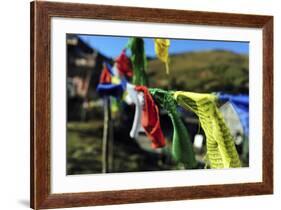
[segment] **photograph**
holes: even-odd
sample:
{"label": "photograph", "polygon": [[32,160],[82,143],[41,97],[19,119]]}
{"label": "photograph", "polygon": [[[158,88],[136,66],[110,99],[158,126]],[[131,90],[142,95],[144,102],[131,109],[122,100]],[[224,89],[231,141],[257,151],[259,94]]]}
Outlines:
{"label": "photograph", "polygon": [[249,167],[249,120],[249,42],[239,41],[181,39],[169,37],[135,37],[104,35],[66,33],[66,40],[66,103],[66,152],[66,175],[74,175],[108,173],[139,172],[168,171],[174,170],[221,169]]}
{"label": "photograph", "polygon": [[30,206],[35,209],[61,208],[148,202],[170,201],[273,194],[273,16],[265,15],[192,10],[185,10],[102,5],[77,3],[66,3],[34,1],[30,4],[31,30],[30,113],[31,117],[30,132]]}

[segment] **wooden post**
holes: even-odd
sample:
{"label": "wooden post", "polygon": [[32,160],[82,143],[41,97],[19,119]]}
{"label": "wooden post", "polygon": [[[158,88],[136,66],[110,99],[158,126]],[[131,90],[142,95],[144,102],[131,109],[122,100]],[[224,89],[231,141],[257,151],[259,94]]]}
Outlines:
{"label": "wooden post", "polygon": [[[113,171],[114,155],[114,130],[112,117],[111,117],[109,121],[109,135],[108,150],[109,150],[108,153],[108,172],[112,172]],[[110,111],[110,116],[112,116],[112,114]]]}
{"label": "wooden post", "polygon": [[109,146],[110,139],[111,135],[111,125],[110,127],[111,122],[111,118],[110,101],[110,97],[104,97],[104,121],[103,132],[103,136],[102,155],[102,173],[106,173],[108,172]]}

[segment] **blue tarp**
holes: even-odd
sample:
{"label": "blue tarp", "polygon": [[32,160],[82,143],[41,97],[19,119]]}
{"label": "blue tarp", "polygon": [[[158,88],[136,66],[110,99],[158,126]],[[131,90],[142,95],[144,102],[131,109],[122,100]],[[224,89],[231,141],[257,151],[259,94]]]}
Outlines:
{"label": "blue tarp", "polygon": [[244,133],[248,138],[249,134],[249,96],[247,95],[236,95],[219,93],[218,96],[219,100],[224,101],[229,101],[233,106],[238,115],[240,120],[243,127]]}

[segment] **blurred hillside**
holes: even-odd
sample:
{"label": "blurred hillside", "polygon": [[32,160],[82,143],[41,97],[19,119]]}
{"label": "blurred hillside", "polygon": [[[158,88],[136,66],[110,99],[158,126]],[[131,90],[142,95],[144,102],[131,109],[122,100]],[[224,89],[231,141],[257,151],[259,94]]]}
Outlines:
{"label": "blurred hillside", "polygon": [[168,76],[165,72],[165,66],[157,59],[151,60],[149,63],[149,73],[148,71],[150,87],[157,87],[167,89],[173,89],[197,92],[214,92],[223,91],[233,93],[248,93],[249,70],[248,69],[249,64],[248,56],[234,53],[229,51],[216,50],[212,51],[193,52],[171,55],[170,58],[170,73]]}

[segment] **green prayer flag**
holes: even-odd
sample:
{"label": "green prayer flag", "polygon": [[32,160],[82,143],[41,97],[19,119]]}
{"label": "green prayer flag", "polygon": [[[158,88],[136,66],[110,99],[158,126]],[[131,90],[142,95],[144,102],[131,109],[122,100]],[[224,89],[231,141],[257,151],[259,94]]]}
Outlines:
{"label": "green prayer flag", "polygon": [[197,165],[194,152],[193,150],[193,146],[186,128],[181,119],[178,113],[176,101],[175,101],[171,92],[162,90],[163,89],[150,88],[149,90],[152,95],[158,104],[168,112],[168,114],[172,121],[173,127],[172,153],[172,155],[176,161],[183,163],[184,163],[186,168],[195,168]]}
{"label": "green prayer flag", "polygon": [[130,58],[132,62],[133,70],[133,84],[138,85],[148,85],[148,79],[146,74],[147,64],[147,60],[145,52],[144,43],[143,39],[141,38],[134,37],[129,39],[127,46],[131,51],[131,56]]}

